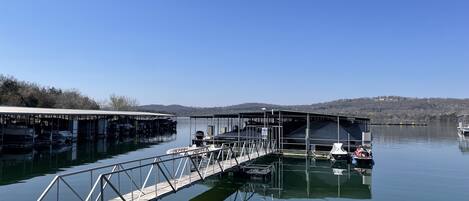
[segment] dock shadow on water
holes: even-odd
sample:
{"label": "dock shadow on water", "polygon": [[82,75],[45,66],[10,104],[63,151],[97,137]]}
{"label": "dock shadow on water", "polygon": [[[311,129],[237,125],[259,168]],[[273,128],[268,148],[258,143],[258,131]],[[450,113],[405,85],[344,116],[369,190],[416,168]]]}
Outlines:
{"label": "dock shadow on water", "polygon": [[209,178],[190,188],[182,190],[180,194],[186,194],[186,198],[181,197],[181,195],[174,194],[166,197],[160,200],[183,200],[200,201],[209,200],[213,201],[236,200],[272,200],[311,199],[338,198],[360,199],[364,200],[371,199],[372,173],[372,168],[362,168],[354,167],[350,164],[334,164],[326,160],[315,160],[309,157],[286,157],[268,156],[254,162],[257,165],[272,165],[272,172],[267,176],[250,176],[240,171],[231,172]]}
{"label": "dock shadow on water", "polygon": [[7,152],[0,155],[0,187],[11,184],[26,182],[25,180],[48,174],[54,174],[71,167],[95,163],[101,160],[111,158],[116,155],[120,155],[146,148],[165,142],[169,142],[176,139],[176,134],[166,134],[152,137],[138,138],[130,138],[115,140],[106,140],[102,139],[95,142],[79,143],[75,143],[67,145],[52,146],[37,148],[31,150],[19,152]]}

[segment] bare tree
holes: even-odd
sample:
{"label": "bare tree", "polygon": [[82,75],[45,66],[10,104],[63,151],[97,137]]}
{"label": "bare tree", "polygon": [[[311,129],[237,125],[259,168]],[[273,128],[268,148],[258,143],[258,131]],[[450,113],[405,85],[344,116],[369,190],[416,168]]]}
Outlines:
{"label": "bare tree", "polygon": [[139,105],[137,100],[134,98],[112,94],[111,96],[110,94],[109,107],[110,109],[115,110],[123,111],[124,110],[135,110],[138,105]]}

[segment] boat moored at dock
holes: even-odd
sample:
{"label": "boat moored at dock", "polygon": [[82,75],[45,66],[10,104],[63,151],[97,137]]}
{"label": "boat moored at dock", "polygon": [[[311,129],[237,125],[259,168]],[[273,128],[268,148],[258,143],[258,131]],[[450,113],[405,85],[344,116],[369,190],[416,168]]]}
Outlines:
{"label": "boat moored at dock", "polygon": [[352,155],[352,164],[359,165],[373,165],[374,161],[373,160],[373,156],[371,150],[371,149],[361,146],[359,146]]}
{"label": "boat moored at dock", "polygon": [[344,161],[350,160],[349,159],[349,153],[343,149],[343,144],[341,143],[334,143],[331,151],[330,152],[330,156],[331,160]]}
{"label": "boat moored at dock", "polygon": [[458,117],[458,121],[459,123],[457,128],[458,130],[458,134],[468,136],[469,134],[469,115],[462,115]]}
{"label": "boat moored at dock", "polygon": [[162,134],[176,132],[176,121],[172,119],[173,115],[157,113],[130,111],[83,110],[73,109],[39,108],[25,107],[0,106],[0,151],[23,149],[27,151],[34,148],[46,148],[50,146],[73,144],[73,142],[82,143],[89,141],[96,141],[102,138],[113,140],[122,140],[126,138],[132,138],[153,137]]}
{"label": "boat moored at dock", "polygon": [[19,126],[18,127],[14,127],[4,128],[3,131],[3,143],[5,149],[28,149],[33,147],[35,139],[37,136],[34,130],[35,129]]}

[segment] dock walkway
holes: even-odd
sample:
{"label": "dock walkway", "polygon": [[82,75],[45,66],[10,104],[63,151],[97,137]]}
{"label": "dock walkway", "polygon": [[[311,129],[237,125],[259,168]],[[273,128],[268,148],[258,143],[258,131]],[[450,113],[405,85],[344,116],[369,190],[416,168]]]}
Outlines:
{"label": "dock walkway", "polygon": [[[266,140],[259,139],[255,140],[232,142],[224,142],[219,146],[206,146],[195,149],[190,149],[180,152],[128,161],[56,176],[46,188],[37,200],[39,201],[48,200],[61,200],[66,197],[68,201],[73,198],[83,201],[126,200],[153,200],[170,193],[176,192],[180,189],[211,176],[221,173],[245,163],[275,152],[277,151],[277,143],[273,140]],[[90,185],[88,190],[80,189],[75,187],[74,181],[77,177],[84,178],[89,178]],[[51,189],[57,189],[55,192]]]}
{"label": "dock walkway", "polygon": [[[221,161],[220,164],[213,164],[206,167],[206,174],[201,177],[197,171],[193,172],[178,179],[171,179],[170,181],[173,186],[176,190],[183,188],[192,184],[204,178],[220,173],[244,163],[269,154],[264,150],[260,150],[258,154],[254,153],[233,159]],[[123,196],[124,200],[143,200],[141,201],[153,200],[160,197],[170,193],[175,192],[169,183],[165,181],[149,187],[147,187],[142,190],[137,190],[127,194]],[[110,199],[113,201],[122,201],[121,197],[116,197],[118,198]],[[138,197],[142,191],[141,197]],[[202,170],[205,171],[205,169]]]}

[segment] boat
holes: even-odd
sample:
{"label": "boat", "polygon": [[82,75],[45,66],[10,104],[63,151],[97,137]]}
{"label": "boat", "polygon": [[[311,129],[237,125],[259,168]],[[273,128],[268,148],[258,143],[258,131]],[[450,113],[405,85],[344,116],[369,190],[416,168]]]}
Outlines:
{"label": "boat", "polygon": [[468,136],[469,134],[469,115],[463,115],[458,117],[459,124],[458,125],[458,134]]}
{"label": "boat", "polygon": [[[56,131],[49,131],[42,133],[44,134],[40,136],[38,141],[41,143],[44,143],[51,142],[52,139],[52,144],[70,144],[74,141],[76,141],[76,138],[74,138],[72,132],[64,130],[65,131],[60,131],[54,130]],[[51,134],[52,132],[52,136]]]}
{"label": "boat", "polygon": [[192,141],[192,144],[196,145],[197,147],[201,147],[206,145],[208,140],[213,140],[213,138],[209,135],[211,134],[207,135],[202,131],[197,131],[194,135],[194,137]]}
{"label": "boat", "polygon": [[330,155],[331,159],[334,160],[347,160],[349,159],[349,155],[348,152],[343,149],[343,143],[334,143],[329,155]]}
{"label": "boat", "polygon": [[4,148],[16,149],[31,148],[33,147],[35,139],[37,136],[35,133],[34,129],[25,127],[13,127],[9,128],[5,128],[4,130],[4,134],[3,138]]}
{"label": "boat", "polygon": [[214,144],[208,145],[206,145],[205,140],[208,140],[207,136],[204,135],[206,134],[202,131],[198,131],[194,134],[194,138],[192,141],[192,145],[190,146],[173,148],[166,151],[167,154],[177,154],[184,155],[201,153],[211,151],[218,150],[222,148],[217,147],[216,148]]}
{"label": "boat", "polygon": [[367,164],[365,165],[373,164],[373,158],[371,150],[364,147],[363,146],[359,146],[352,155],[352,163],[358,165]]}
{"label": "boat", "polygon": [[58,138],[59,137],[60,137],[62,142],[66,143],[70,143],[74,141],[76,141],[76,137],[74,140],[74,137],[71,131],[64,130],[62,131],[57,131]]}
{"label": "boat", "polygon": [[194,153],[198,151],[198,150],[202,150],[201,148],[196,146],[197,145],[191,145],[193,146],[181,147],[174,148],[167,150],[166,154],[177,154],[184,155]]}
{"label": "boat", "polygon": [[469,134],[469,127],[458,127],[458,133],[462,135],[468,136]]}
{"label": "boat", "polygon": [[211,151],[222,149],[214,146],[214,145],[205,146],[201,147],[197,147],[196,145],[192,145],[192,146],[183,147],[179,147],[170,149],[167,150],[166,154],[173,154],[188,155],[201,153]]}

